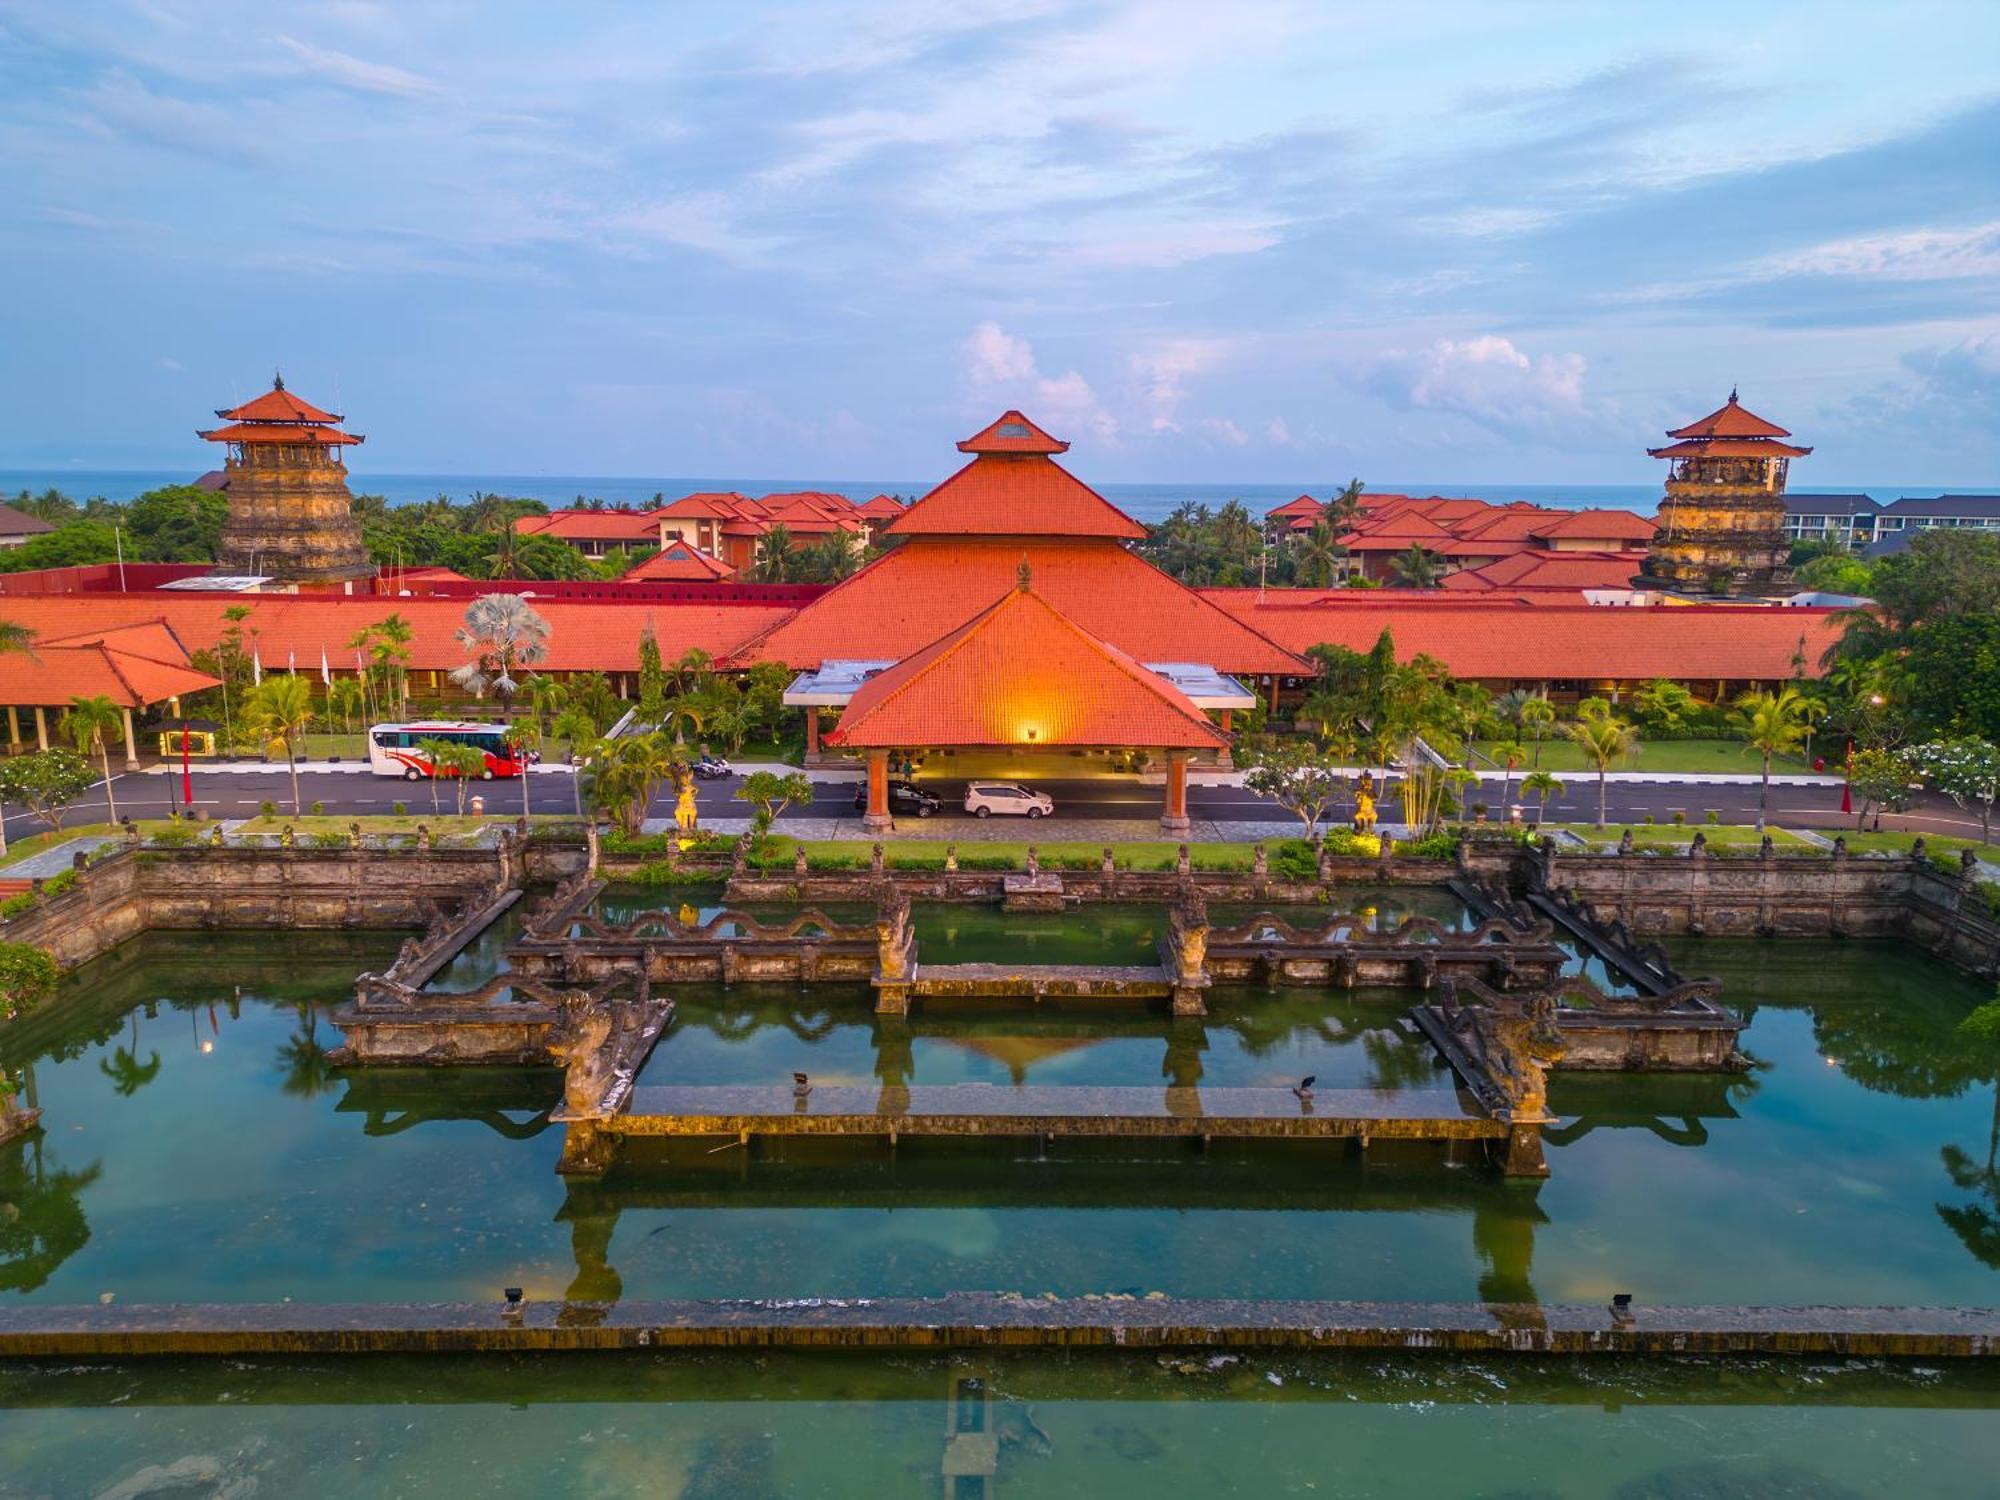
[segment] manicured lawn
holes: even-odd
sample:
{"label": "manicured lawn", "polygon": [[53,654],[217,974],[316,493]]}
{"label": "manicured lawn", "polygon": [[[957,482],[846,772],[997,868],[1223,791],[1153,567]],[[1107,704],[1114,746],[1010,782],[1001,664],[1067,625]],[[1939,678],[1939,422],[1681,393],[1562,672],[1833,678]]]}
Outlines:
{"label": "manicured lawn", "polygon": [[[1698,773],[1758,775],[1762,759],[1738,740],[1680,740],[1641,742],[1635,755],[1608,768],[1614,771],[1651,771],[1665,774]],[[1564,739],[1548,739],[1541,744],[1541,767],[1560,776],[1595,775],[1595,767],[1586,762],[1580,747]],[[1774,757],[1772,774],[1796,774],[1810,771],[1810,765],[1800,756]],[[1474,751],[1497,762],[1510,746],[1496,742],[1477,742]],[[1535,751],[1531,742],[1519,747],[1523,765],[1515,771],[1516,780],[1531,767]],[[1490,778],[1501,773],[1476,762],[1474,767]]]}
{"label": "manicured lawn", "polygon": [[[1119,865],[1139,870],[1172,869],[1176,861],[1178,844],[1168,841],[1145,841],[1109,844]],[[1189,849],[1194,867],[1212,870],[1247,870],[1253,865],[1253,843],[1193,843]],[[961,864],[970,868],[973,861],[1006,858],[1015,869],[1024,865],[1028,842],[994,842],[967,840],[956,847]],[[892,865],[899,859],[919,859],[940,866],[948,840],[884,840],[885,861]],[[1035,842],[1039,859],[1045,864],[1088,859],[1094,869],[1106,844],[1081,842]],[[871,855],[873,842],[856,840],[804,841],[809,858],[828,855],[866,865]],[[776,861],[789,860],[800,841],[784,835],[773,835],[769,843]]]}
{"label": "manicured lawn", "polygon": [[[1616,847],[1629,827],[1636,848],[1685,849],[1697,832],[1704,835],[1709,847],[1756,849],[1761,839],[1754,826],[1689,824],[1684,826],[1610,823],[1603,830],[1589,823],[1550,823],[1542,826],[1549,830],[1564,829],[1597,847]],[[1773,826],[1768,831],[1775,845],[1781,849],[1801,850],[1813,847],[1807,841]]]}
{"label": "manicured lawn", "polygon": [[[44,832],[9,840],[6,856],[0,859],[0,870],[49,848],[66,843],[81,836],[92,835],[123,834],[122,826],[101,822],[66,823],[58,832]],[[142,820],[136,822],[142,833],[149,834],[172,825],[165,819]]]}
{"label": "manicured lawn", "polygon": [[1915,839],[1921,836],[1925,840],[1927,852],[1956,854],[1971,848],[1981,859],[2000,864],[2000,844],[1983,844],[1976,840],[1951,836],[1898,831],[1858,832],[1851,828],[1841,829],[1828,828],[1820,831],[1827,837],[1844,836],[1849,849],[1854,852],[1888,851],[1908,854]]}

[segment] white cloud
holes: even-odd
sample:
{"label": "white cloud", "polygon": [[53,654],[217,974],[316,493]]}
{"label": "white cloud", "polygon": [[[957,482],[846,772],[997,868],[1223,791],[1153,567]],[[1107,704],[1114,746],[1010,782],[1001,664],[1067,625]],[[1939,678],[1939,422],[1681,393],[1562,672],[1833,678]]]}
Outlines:
{"label": "white cloud", "polygon": [[1202,420],[1199,428],[1212,439],[1229,446],[1240,447],[1247,445],[1249,441],[1248,435],[1234,422],[1226,418],[1210,417]]}
{"label": "white cloud", "polygon": [[1073,370],[1049,377],[1041,374],[1031,345],[989,320],[979,324],[961,346],[965,357],[964,373],[969,400],[989,419],[994,413],[988,409],[997,403],[1017,408],[1061,439],[1087,433],[1108,445],[1117,440],[1118,424],[1081,373]]}
{"label": "white cloud", "polygon": [[301,72],[331,85],[356,92],[393,97],[414,98],[433,96],[439,92],[437,85],[421,76],[391,65],[370,62],[336,50],[321,48],[280,33],[274,40],[293,55]]}
{"label": "white cloud", "polygon": [[161,370],[171,373],[183,372],[186,368],[181,362],[169,356],[160,356],[157,361],[158,366]]}
{"label": "white cloud", "polygon": [[1270,445],[1278,447],[1290,447],[1295,445],[1295,441],[1284,418],[1273,417],[1264,424],[1265,439]]}
{"label": "white cloud", "polygon": [[1178,413],[1188,396],[1188,378],[1216,367],[1228,354],[1230,346],[1223,340],[1186,338],[1167,341],[1131,359],[1130,367],[1149,429],[1155,432],[1179,431]]}
{"label": "white cloud", "polygon": [[1749,272],[1754,280],[1799,275],[1849,276],[1892,281],[1979,278],[2000,275],[2000,220],[1962,229],[1929,228],[1832,240],[1804,250],[1754,263]]}
{"label": "white cloud", "polygon": [[1488,334],[1459,340],[1439,339],[1427,351],[1388,351],[1375,362],[1372,384],[1391,403],[1415,409],[1452,413],[1504,434],[1555,435],[1558,427],[1596,419],[1583,390],[1588,363],[1580,353],[1529,355],[1505,337]]}

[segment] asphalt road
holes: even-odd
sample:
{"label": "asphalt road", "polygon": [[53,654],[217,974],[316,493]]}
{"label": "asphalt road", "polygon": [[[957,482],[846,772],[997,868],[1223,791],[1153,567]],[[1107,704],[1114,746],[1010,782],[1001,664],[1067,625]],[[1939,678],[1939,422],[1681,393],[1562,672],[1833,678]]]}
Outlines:
{"label": "asphalt road", "polygon": [[[1696,785],[1612,781],[1607,789],[1610,822],[1633,822],[1648,813],[1664,824],[1678,811],[1697,824],[1714,808],[1724,822],[1753,822],[1759,793],[1755,785]],[[301,772],[300,793],[307,806],[321,801],[329,814],[391,813],[400,801],[412,815],[431,811],[431,786],[356,772]],[[1058,816],[1100,819],[1151,819],[1158,815],[1162,791],[1156,786],[1100,779],[1036,781],[1035,786],[1054,797]],[[198,771],[193,778],[197,804],[214,818],[254,817],[265,799],[290,810],[290,779],[280,771]],[[1853,824],[1839,812],[1840,787],[1776,787],[1771,792],[1770,819],[1779,825],[1833,829]],[[1196,785],[1188,792],[1191,815],[1221,822],[1282,821],[1290,816],[1266,800],[1240,788]],[[179,775],[120,774],[113,783],[121,815],[163,817],[180,791]],[[1937,795],[1921,795],[1909,813],[1884,817],[1883,827],[1976,837],[1978,820]],[[787,811],[783,823],[824,820],[853,815],[854,782],[816,782],[812,805]],[[1596,782],[1586,774],[1566,777],[1566,792],[1547,809],[1551,821],[1592,822],[1597,811]],[[531,804],[537,812],[567,812],[573,807],[571,779],[561,772],[531,778]],[[744,816],[747,806],[733,797],[737,779],[700,784],[698,805],[709,817]],[[479,783],[491,815],[510,815],[521,806],[518,782]],[[945,800],[941,819],[961,819],[962,782],[925,780],[922,784]],[[76,803],[65,822],[101,821],[105,816],[102,790]],[[12,839],[40,829],[24,812],[12,804],[6,809],[5,830]],[[1500,783],[1496,777],[1475,793],[1500,817]],[[439,807],[448,814],[456,805],[452,786],[438,784]],[[656,816],[671,815],[671,798],[655,803]]]}

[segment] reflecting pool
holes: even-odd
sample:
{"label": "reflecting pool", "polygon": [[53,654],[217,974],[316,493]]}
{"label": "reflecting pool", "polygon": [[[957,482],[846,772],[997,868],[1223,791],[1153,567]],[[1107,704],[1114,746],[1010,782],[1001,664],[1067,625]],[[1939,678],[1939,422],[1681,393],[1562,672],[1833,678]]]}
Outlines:
{"label": "reflecting pool", "polygon": [[1302,1358],[928,1357],[737,1355],[207,1362],[68,1368],[0,1367],[0,1495],[660,1497],[705,1500],[1009,1496],[1334,1496],[1413,1500],[1514,1497],[1566,1500],[1969,1500],[1990,1495],[2000,1440],[1995,1376],[1989,1370],[1861,1364]]}
{"label": "reflecting pool", "polygon": [[[1694,943],[1680,953],[1689,972],[1718,972],[1750,1021],[1743,1043],[1763,1064],[1745,1077],[1558,1077],[1546,1183],[1506,1184],[1473,1157],[1420,1146],[1216,1146],[1205,1154],[1170,1145],[807,1141],[634,1153],[602,1182],[567,1185],[556,1175],[558,1075],[551,1070],[331,1070],[324,1057],[355,972],[387,963],[398,937],[153,935],[77,973],[61,1001],[0,1035],[0,1060],[27,1067],[46,1129],[0,1150],[0,1298],[45,1301],[484,1299],[510,1283],[544,1296],[918,1295],[965,1289],[1387,1299],[1599,1301],[1620,1289],[1654,1302],[1993,1303],[2000,1246],[1994,1160],[1995,1064],[1954,1031],[1986,987],[1896,944]],[[1220,990],[1200,1023],[1132,1010],[1100,1019],[1048,1007],[974,1016],[918,1012],[900,1027],[879,1023],[862,991],[687,990],[680,1015],[648,1065],[648,1081],[743,1081],[805,1070],[822,1079],[1227,1085],[1319,1075],[1328,1086],[1434,1090],[1453,1086],[1399,1019],[1410,993]]]}

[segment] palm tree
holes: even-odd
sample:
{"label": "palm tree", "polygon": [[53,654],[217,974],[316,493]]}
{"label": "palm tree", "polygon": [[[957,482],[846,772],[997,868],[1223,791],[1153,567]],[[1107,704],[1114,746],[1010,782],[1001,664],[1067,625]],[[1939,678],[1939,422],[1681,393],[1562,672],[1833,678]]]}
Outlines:
{"label": "palm tree", "polygon": [[1513,776],[1516,769],[1520,766],[1522,759],[1521,748],[1517,744],[1501,747],[1501,759],[1504,767],[1503,786],[1501,804],[1503,809],[1510,803]]}
{"label": "palm tree", "polygon": [[1364,486],[1360,478],[1354,478],[1331,498],[1321,517],[1322,522],[1338,533],[1347,528],[1360,509]]}
{"label": "palm tree", "polygon": [[759,546],[752,571],[757,581],[775,583],[787,581],[793,560],[794,542],[788,529],[782,522],[773,522],[765,533]]}
{"label": "palm tree", "polygon": [[328,716],[336,718],[348,729],[353,730],[356,716],[364,711],[366,706],[366,687],[359,677],[343,677],[335,680],[326,687],[325,697]]}
{"label": "palm tree", "polygon": [[441,813],[438,789],[438,780],[448,767],[454,747],[453,742],[436,738],[420,738],[415,748],[430,768],[427,777],[435,816]]}
{"label": "palm tree", "polygon": [[489,571],[489,578],[512,578],[522,576],[518,571],[520,559],[520,535],[511,524],[503,522],[492,531],[493,547],[482,559]]}
{"label": "palm tree", "polygon": [[1429,589],[1437,587],[1442,567],[1438,557],[1413,542],[1408,550],[1391,558],[1389,564],[1392,576],[1404,587],[1415,589]]}
{"label": "palm tree", "polygon": [[1607,776],[1609,765],[1628,756],[1637,744],[1636,732],[1630,724],[1610,714],[1587,716],[1568,727],[1569,738],[1580,747],[1586,760],[1596,766],[1599,789],[1599,814],[1596,826],[1603,829],[1607,821]]}
{"label": "palm tree", "polygon": [[471,654],[471,661],[449,673],[454,682],[481,697],[490,686],[506,706],[518,690],[517,670],[538,664],[546,658],[550,626],[520,595],[490,594],[477,597],[466,611],[464,624],[454,636]]}
{"label": "palm tree", "polygon": [[302,801],[297,777],[296,758],[297,743],[314,717],[311,693],[306,679],[291,673],[272,673],[251,691],[245,706],[245,728],[254,737],[266,745],[283,742],[293,793],[295,817],[302,814]]}
{"label": "palm tree", "polygon": [[35,631],[10,621],[0,620],[0,654],[21,653],[31,653],[31,644]]}
{"label": "palm tree", "polygon": [[394,686],[396,710],[399,715],[405,711],[407,700],[407,671],[415,629],[398,613],[392,613],[370,628],[374,639],[369,649],[373,665],[382,671],[386,685]]}
{"label": "palm tree", "polygon": [[1808,731],[1804,698],[1794,686],[1786,685],[1777,692],[1753,691],[1742,694],[1736,701],[1736,723],[1750,748],[1760,753],[1762,762],[1757,830],[1761,837],[1766,827],[1771,762],[1774,756],[1796,750]]}
{"label": "palm tree", "polygon": [[124,1097],[130,1097],[156,1077],[162,1068],[162,1058],[157,1050],[152,1051],[148,1063],[138,1062],[138,1011],[136,1007],[131,1013],[131,1038],[128,1046],[115,1049],[110,1059],[100,1059],[99,1070],[113,1082],[114,1091]]}
{"label": "palm tree", "polygon": [[530,717],[514,721],[509,727],[508,736],[514,747],[516,756],[520,764],[519,775],[522,798],[522,815],[524,820],[531,816],[529,783],[531,770],[530,753],[540,749],[543,739],[541,724],[538,718]]}
{"label": "palm tree", "polygon": [[1298,583],[1305,586],[1330,587],[1340,562],[1346,555],[1346,550],[1340,545],[1337,532],[1323,518],[1314,523],[1300,543],[1296,565],[1296,576]]}
{"label": "palm tree", "polygon": [[72,697],[66,720],[69,735],[79,753],[98,755],[103,770],[108,811],[111,823],[119,822],[113,791],[108,747],[112,738],[122,731],[123,711],[109,696],[100,695],[92,697]]}
{"label": "palm tree", "polygon": [[598,727],[586,710],[579,706],[572,705],[562,709],[555,717],[551,730],[552,736],[567,743],[567,760],[573,769],[572,782],[576,814],[580,817],[583,812],[581,772],[576,770],[578,747],[596,738]]}
{"label": "palm tree", "polygon": [[1520,719],[1523,726],[1533,737],[1532,766],[1538,770],[1541,747],[1547,731],[1555,725],[1557,716],[1554,706],[1545,696],[1536,695],[1531,701],[1523,705],[1520,711]]}
{"label": "palm tree", "polygon": [[1561,795],[1565,789],[1564,784],[1551,773],[1536,769],[1523,778],[1521,786],[1524,797],[1534,794],[1537,798],[1537,810],[1536,827],[1540,827],[1545,819],[1547,801],[1551,795]]}

